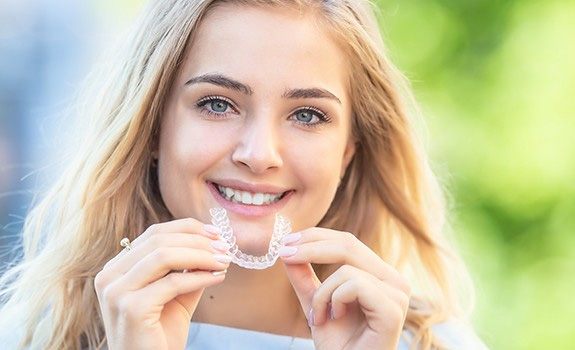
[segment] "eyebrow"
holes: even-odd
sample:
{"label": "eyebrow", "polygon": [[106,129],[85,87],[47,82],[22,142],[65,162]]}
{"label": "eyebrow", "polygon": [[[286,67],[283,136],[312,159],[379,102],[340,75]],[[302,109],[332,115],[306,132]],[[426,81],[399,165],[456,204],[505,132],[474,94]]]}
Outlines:
{"label": "eyebrow", "polygon": [[299,88],[297,89],[290,89],[283,93],[281,97],[294,99],[301,98],[325,98],[337,101],[341,105],[341,100],[333,94],[327,90],[319,88],[307,88],[303,89]]}
{"label": "eyebrow", "polygon": [[226,88],[238,91],[244,94],[248,95],[252,95],[253,93],[252,89],[248,86],[244,84],[220,74],[205,74],[189,79],[184,85],[191,85],[199,83],[208,83],[220,86]]}
{"label": "eyebrow", "polygon": [[[249,86],[221,74],[204,74],[190,79],[183,85],[191,85],[201,83],[207,83],[219,86],[240,92],[247,95],[253,95],[253,90]],[[283,98],[293,99],[308,98],[325,98],[333,100],[341,104],[341,100],[336,96],[327,90],[319,88],[298,88],[296,89],[287,89],[282,95]]]}

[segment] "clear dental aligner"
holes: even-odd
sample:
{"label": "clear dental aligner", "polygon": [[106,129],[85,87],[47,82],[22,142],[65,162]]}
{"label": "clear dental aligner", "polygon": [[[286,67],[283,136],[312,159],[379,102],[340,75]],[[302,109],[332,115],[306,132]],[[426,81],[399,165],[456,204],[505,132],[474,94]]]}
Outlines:
{"label": "clear dental aligner", "polygon": [[236,243],[236,239],[232,229],[230,223],[226,210],[222,208],[211,208],[210,212],[212,219],[212,224],[219,228],[221,232],[220,238],[227,242],[231,247],[228,251],[228,255],[232,256],[232,262],[242,267],[250,269],[264,269],[274,265],[279,255],[279,249],[281,246],[281,239],[291,232],[291,225],[288,219],[276,213],[273,232],[267,254],[260,256],[255,256],[243,253],[238,247]]}

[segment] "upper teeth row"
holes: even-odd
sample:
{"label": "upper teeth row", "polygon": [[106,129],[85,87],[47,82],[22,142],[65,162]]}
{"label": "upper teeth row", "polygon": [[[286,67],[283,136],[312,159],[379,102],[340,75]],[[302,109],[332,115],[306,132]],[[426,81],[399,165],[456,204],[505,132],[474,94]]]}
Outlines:
{"label": "upper teeth row", "polygon": [[234,202],[245,204],[258,205],[265,205],[273,203],[280,199],[282,194],[256,193],[249,192],[237,190],[219,185],[216,185],[219,191],[225,198]]}

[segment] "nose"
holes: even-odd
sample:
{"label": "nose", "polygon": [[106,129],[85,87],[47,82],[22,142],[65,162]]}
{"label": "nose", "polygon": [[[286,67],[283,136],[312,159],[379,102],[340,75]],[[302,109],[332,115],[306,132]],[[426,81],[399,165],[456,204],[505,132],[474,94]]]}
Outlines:
{"label": "nose", "polygon": [[275,126],[274,126],[272,118],[264,118],[255,117],[248,120],[241,131],[241,135],[232,155],[232,161],[239,166],[249,168],[253,173],[260,174],[264,173],[270,169],[282,167],[283,163],[280,150],[280,140]]}

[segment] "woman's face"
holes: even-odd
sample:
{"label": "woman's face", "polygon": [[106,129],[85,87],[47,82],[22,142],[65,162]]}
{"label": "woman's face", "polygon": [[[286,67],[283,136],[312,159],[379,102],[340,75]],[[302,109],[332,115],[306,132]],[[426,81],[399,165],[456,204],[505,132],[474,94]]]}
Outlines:
{"label": "woman's face", "polygon": [[340,179],[354,152],[353,143],[350,139],[351,111],[347,85],[346,62],[343,52],[313,18],[288,9],[274,9],[223,5],[215,8],[202,22],[187,53],[183,67],[174,83],[162,120],[158,153],[160,190],[165,204],[175,218],[192,217],[206,223],[210,222],[209,208],[222,207],[227,210],[240,249],[251,254],[265,254],[272,233],[275,214],[279,213],[291,220],[294,231],[317,225],[327,211],[334,197]]}

